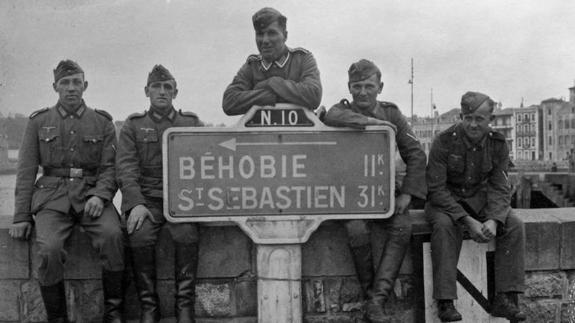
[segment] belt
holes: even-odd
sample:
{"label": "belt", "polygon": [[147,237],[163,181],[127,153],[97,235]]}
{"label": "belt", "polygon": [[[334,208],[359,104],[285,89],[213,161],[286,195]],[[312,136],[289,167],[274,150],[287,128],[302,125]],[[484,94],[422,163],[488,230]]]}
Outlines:
{"label": "belt", "polygon": [[44,176],[64,177],[75,178],[80,178],[88,176],[96,176],[97,172],[97,169],[93,169],[71,168],[59,168],[45,167],[43,171]]}

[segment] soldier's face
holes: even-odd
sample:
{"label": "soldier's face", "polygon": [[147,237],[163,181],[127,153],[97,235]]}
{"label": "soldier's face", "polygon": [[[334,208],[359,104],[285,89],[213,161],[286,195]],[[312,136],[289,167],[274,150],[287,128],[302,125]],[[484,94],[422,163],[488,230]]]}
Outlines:
{"label": "soldier's face", "polygon": [[377,103],[377,97],[381,92],[383,87],[383,83],[379,80],[376,74],[375,74],[366,79],[361,81],[351,82],[348,85],[351,96],[352,95],[354,104],[362,109],[368,109],[374,107]]}
{"label": "soldier's face", "polygon": [[74,107],[79,105],[82,101],[82,97],[84,92],[87,88],[88,82],[84,80],[84,73],[78,73],[72,75],[63,77],[53,84],[53,88],[59,95],[59,102],[65,106]]}
{"label": "soldier's face", "polygon": [[285,42],[287,38],[287,31],[284,31],[279,25],[277,21],[274,21],[273,23],[262,29],[256,31],[256,42],[258,50],[262,56],[263,59],[268,62],[273,62],[281,57],[285,49]]}
{"label": "soldier's face", "polygon": [[461,114],[463,128],[467,136],[471,141],[476,142],[480,141],[489,131],[489,125],[494,117],[489,102],[486,101],[477,109],[474,112],[466,114]]}
{"label": "soldier's face", "polygon": [[168,80],[166,81],[158,81],[150,83],[145,89],[146,96],[149,97],[151,105],[157,108],[164,109],[170,108],[172,106],[172,102],[176,97],[178,92],[175,80]]}

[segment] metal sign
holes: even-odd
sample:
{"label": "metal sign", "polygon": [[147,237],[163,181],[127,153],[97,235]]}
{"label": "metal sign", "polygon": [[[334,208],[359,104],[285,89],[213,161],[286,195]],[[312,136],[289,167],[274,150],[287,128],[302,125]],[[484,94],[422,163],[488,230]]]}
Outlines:
{"label": "metal sign", "polygon": [[[303,126],[273,127],[273,121],[263,125],[261,120],[271,120],[261,108],[245,116],[236,128],[170,128],[164,134],[164,203],[165,213],[169,220],[175,222],[202,221],[237,221],[238,217],[262,217],[266,219],[303,219],[316,216],[322,219],[385,218],[393,214],[395,132],[392,126],[374,126],[364,131],[324,126],[310,111],[285,109],[285,115],[305,121]],[[282,113],[275,113],[275,120],[281,120]]]}

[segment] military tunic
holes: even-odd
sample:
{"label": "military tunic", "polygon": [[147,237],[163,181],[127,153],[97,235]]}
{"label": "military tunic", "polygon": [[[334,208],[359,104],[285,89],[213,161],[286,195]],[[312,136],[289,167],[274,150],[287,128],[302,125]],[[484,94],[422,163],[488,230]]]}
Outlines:
{"label": "military tunic", "polygon": [[[275,62],[268,66],[264,62],[261,55],[251,55],[237,73],[232,82],[226,89],[223,96],[223,111],[229,115],[237,115],[246,113],[253,105],[273,105],[277,103],[291,103],[311,109],[317,108],[321,102],[322,90],[319,71],[312,53],[302,48],[288,49],[287,60],[282,64]],[[258,83],[267,81],[273,92],[265,89],[254,89]]]}
{"label": "military tunic", "polygon": [[456,268],[462,241],[462,225],[459,220],[466,216],[471,216],[481,222],[491,219],[498,223],[496,242],[497,247],[495,257],[496,279],[496,292],[522,291],[524,283],[524,231],[523,224],[511,211],[510,201],[511,195],[507,175],[509,160],[509,154],[505,137],[497,132],[491,131],[478,143],[474,144],[468,140],[461,124],[457,124],[442,132],[432,143],[427,168],[428,200],[426,206],[426,213],[433,227],[432,240],[432,256],[434,271],[434,298],[439,299],[456,299]]}
{"label": "military tunic", "polygon": [[134,114],[128,117],[120,132],[117,159],[117,175],[122,195],[122,212],[127,214],[137,205],[145,205],[152,213],[155,223],[146,220],[143,227],[129,236],[132,247],[148,246],[156,243],[159,231],[163,225],[167,225],[173,237],[176,242],[194,242],[198,239],[196,226],[192,224],[175,224],[167,223],[163,215],[163,177],[162,154],[162,134],[168,127],[196,127],[204,125],[196,115],[190,112],[177,111],[172,107],[167,114],[162,115],[153,108],[149,111]]}
{"label": "military tunic", "polygon": [[[110,115],[104,111],[91,109],[83,103],[76,111],[70,112],[60,105],[40,110],[32,114],[26,129],[20,151],[16,186],[14,223],[29,221],[36,221],[36,237],[41,258],[39,272],[39,277],[41,285],[51,285],[62,280],[65,260],[64,243],[71,233],[75,223],[79,223],[92,239],[92,244],[100,253],[104,269],[112,271],[123,270],[123,245],[119,217],[111,202],[117,189],[115,178],[115,156],[116,142],[115,129]],[[83,214],[85,203],[92,195],[103,199],[104,209],[101,216],[96,218]],[[35,180],[40,166],[44,175]]]}

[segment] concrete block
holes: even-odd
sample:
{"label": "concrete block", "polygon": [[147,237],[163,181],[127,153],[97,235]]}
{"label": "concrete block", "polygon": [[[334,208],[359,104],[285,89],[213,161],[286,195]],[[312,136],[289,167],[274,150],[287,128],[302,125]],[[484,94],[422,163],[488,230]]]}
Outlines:
{"label": "concrete block", "polygon": [[516,212],[519,218],[525,222],[526,240],[526,249],[525,262],[526,270],[551,270],[558,269],[560,264],[561,225],[559,220],[539,209],[517,209]]}
{"label": "concrete block", "polygon": [[575,269],[575,208],[559,208],[553,210],[553,216],[560,221],[561,227],[561,237],[560,268],[566,270]]}
{"label": "concrete block", "polygon": [[30,278],[29,259],[30,255],[29,244],[27,241],[12,239],[9,235],[9,228],[0,228],[0,278],[5,279],[26,279]]}
{"label": "concrete block", "polygon": [[548,298],[561,297],[564,292],[564,287],[567,283],[567,278],[565,273],[561,272],[539,271],[541,272],[528,272],[525,277],[526,283],[526,289],[524,295],[525,297],[536,298]]}
{"label": "concrete block", "polygon": [[43,302],[41,296],[40,289],[38,284],[36,280],[31,280],[23,283],[20,287],[21,298],[20,299],[20,306],[21,318],[22,322],[46,322],[46,314]]}
{"label": "concrete block", "polygon": [[251,277],[249,278],[244,278],[236,280],[234,284],[234,297],[232,301],[236,308],[235,313],[236,316],[257,316],[258,308],[257,281],[255,277]]}
{"label": "concrete block", "polygon": [[237,277],[247,272],[251,272],[255,273],[255,266],[251,266],[254,262],[255,258],[254,246],[250,238],[241,231],[238,227],[232,226],[223,226],[221,227],[211,226],[200,227],[200,253],[199,260],[198,277],[203,278],[211,278],[216,277],[220,278],[233,277]]}
{"label": "concrete block", "polygon": [[103,304],[103,294],[100,280],[71,280],[66,282],[66,289],[68,302],[68,313],[69,319],[73,322],[102,322]]}
{"label": "concrete block", "polygon": [[347,241],[347,234],[341,222],[337,221],[331,221],[323,224],[318,229],[302,247],[302,276],[332,276],[355,275],[352,258]]}
{"label": "concrete block", "polygon": [[561,306],[561,317],[560,322],[569,322],[567,323],[575,322],[575,303],[563,303]]}
{"label": "concrete block", "polygon": [[322,279],[311,279],[303,282],[303,286],[302,286],[304,297],[305,310],[303,311],[306,313],[326,313],[326,302],[324,292],[324,285]]}
{"label": "concrete block", "polygon": [[217,284],[215,283],[204,283],[196,286],[196,315],[200,317],[222,318],[229,317],[233,314],[234,307],[231,303],[231,289],[230,284],[226,283]]}
{"label": "concrete block", "polygon": [[0,280],[0,321],[20,321],[19,309],[20,291],[20,287],[21,281],[15,280]]}
{"label": "concrete block", "polygon": [[527,317],[526,323],[538,323],[547,322],[552,323],[557,322],[560,312],[561,307],[559,301],[549,300],[543,300],[539,301],[534,301],[523,303],[521,307]]}

